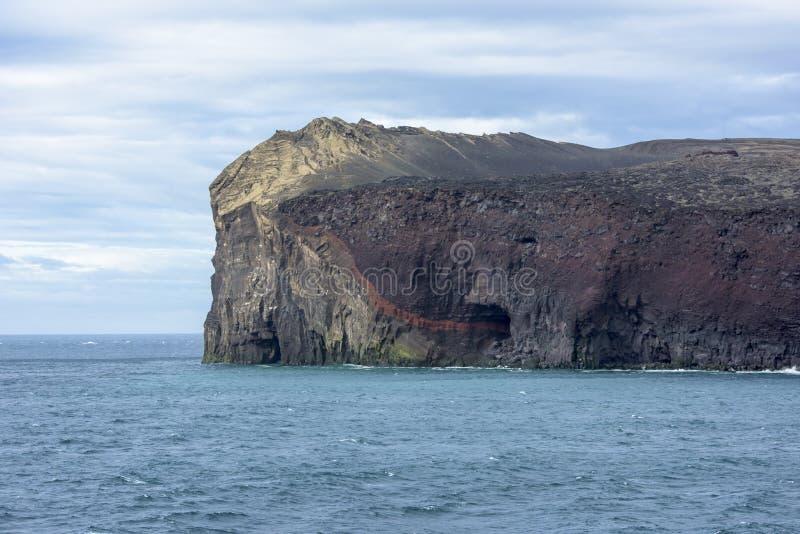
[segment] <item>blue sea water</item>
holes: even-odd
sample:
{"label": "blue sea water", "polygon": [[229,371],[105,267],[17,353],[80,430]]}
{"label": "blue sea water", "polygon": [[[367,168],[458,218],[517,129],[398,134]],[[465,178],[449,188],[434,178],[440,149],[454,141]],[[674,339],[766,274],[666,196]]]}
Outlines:
{"label": "blue sea water", "polygon": [[585,532],[800,532],[800,377],[796,373],[594,372],[440,369],[247,367],[200,364],[201,338],[193,336],[0,336],[0,532],[507,532],[554,531]]}

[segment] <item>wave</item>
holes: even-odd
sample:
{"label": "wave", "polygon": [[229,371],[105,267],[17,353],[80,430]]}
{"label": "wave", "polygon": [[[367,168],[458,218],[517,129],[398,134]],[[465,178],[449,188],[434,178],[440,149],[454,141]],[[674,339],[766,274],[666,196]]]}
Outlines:
{"label": "wave", "polygon": [[796,375],[800,375],[800,370],[795,366],[792,367],[776,370],[745,371],[737,371],[737,373],[746,374],[777,374]]}
{"label": "wave", "polygon": [[620,372],[624,372],[635,373],[639,372],[646,373],[706,373],[747,374],[777,374],[800,375],[800,370],[795,366],[777,370],[734,370],[694,369],[687,369],[683,368],[673,369],[594,369],[580,370],[580,372],[589,373]]}
{"label": "wave", "polygon": [[714,373],[725,372],[723,371],[716,370],[694,369],[689,369],[680,368],[676,369],[642,369],[642,372],[653,373]]}
{"label": "wave", "polygon": [[[580,369],[558,368],[545,368],[537,369],[501,366],[398,366],[366,365],[346,363],[338,367],[357,370],[367,370],[420,371],[496,371],[519,372],[568,372],[591,373],[697,373],[730,374],[753,374],[762,373],[796,375],[800,375],[800,370],[795,366],[777,370],[727,370],[683,368],[634,368]],[[281,367],[281,364],[258,364],[257,367]],[[314,365],[305,365],[297,367],[307,367],[314,368]]]}
{"label": "wave", "polygon": [[95,345],[98,343],[94,341],[87,341],[80,344],[85,345]]}
{"label": "wave", "polygon": [[127,484],[139,485],[146,484],[146,482],[133,476],[119,475],[114,478],[115,480]]}

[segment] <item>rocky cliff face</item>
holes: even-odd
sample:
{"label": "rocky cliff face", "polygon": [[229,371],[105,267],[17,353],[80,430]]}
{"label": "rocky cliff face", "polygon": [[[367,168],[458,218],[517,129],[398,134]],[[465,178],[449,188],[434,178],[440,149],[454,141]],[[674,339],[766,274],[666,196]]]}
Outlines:
{"label": "rocky cliff face", "polygon": [[231,164],[210,187],[218,241],[212,285],[214,301],[205,326],[205,361],[301,364],[353,363],[399,365],[503,365],[529,367],[674,367],[768,369],[800,365],[800,142],[778,140],[656,141],[607,150],[544,141],[522,134],[471,136],[408,128],[383,128],[364,121],[353,125],[337,119],[317,119],[298,132],[280,132]]}

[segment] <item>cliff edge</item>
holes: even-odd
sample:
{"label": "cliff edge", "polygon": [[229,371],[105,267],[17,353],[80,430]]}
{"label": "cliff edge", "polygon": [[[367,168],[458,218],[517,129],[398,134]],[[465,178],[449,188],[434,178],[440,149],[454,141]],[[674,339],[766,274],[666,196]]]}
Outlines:
{"label": "cliff edge", "polygon": [[606,150],[548,141],[517,133],[476,136],[319,118],[296,132],[280,131],[230,164],[210,186],[217,238],[212,308],[205,323],[205,362],[310,364],[451,365],[593,368],[628,367],[743,369],[774,369],[800,365],[800,141],[763,139],[658,140]]}

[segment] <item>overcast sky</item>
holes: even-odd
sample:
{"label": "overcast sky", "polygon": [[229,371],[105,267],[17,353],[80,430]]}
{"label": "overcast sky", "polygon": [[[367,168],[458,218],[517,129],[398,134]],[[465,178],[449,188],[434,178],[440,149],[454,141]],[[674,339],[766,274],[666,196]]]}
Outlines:
{"label": "overcast sky", "polygon": [[145,0],[107,2],[4,0],[0,5],[0,333],[80,333],[199,332],[210,302],[209,280],[214,240],[206,187],[228,162],[278,129],[295,129],[320,115],[467,132],[523,131],[535,136],[607,147],[656,137],[800,137],[800,1],[643,1],[577,2],[446,1],[358,2],[292,1],[270,2]]}

